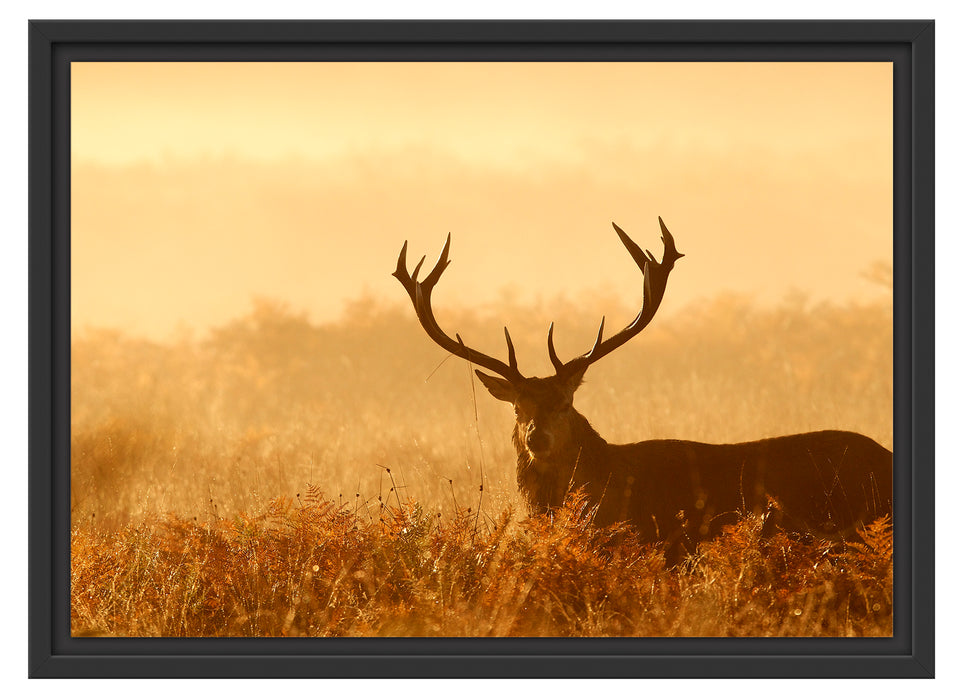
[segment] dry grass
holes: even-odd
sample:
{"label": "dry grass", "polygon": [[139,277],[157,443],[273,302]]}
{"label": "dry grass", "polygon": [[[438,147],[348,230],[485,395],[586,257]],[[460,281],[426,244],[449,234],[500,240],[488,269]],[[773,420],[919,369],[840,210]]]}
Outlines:
{"label": "dry grass", "polygon": [[[516,493],[509,408],[475,391],[464,363],[444,361],[406,310],[380,309],[364,301],[351,310],[347,322],[322,327],[271,303],[205,337],[158,344],[103,331],[77,334],[72,347],[72,617],[74,634],[143,635],[720,635],[889,635],[892,631],[891,531],[887,522],[873,524],[861,543],[842,548],[779,534],[763,539],[760,520],[749,517],[675,569],[665,569],[661,550],[637,544],[626,528],[591,529],[586,504],[576,498],[552,517],[527,518]],[[660,436],[723,442],[823,428],[856,429],[892,448],[892,323],[887,307],[789,306],[761,311],[737,299],[724,299],[663,321],[592,370],[576,404],[607,439],[619,443]],[[523,370],[543,373],[545,320],[535,310],[503,307],[479,315],[449,312],[441,320],[480,348],[499,348],[502,319],[533,318],[512,331]],[[558,351],[567,356],[585,349],[595,329],[595,307],[628,320],[631,311],[608,300],[584,312],[558,303],[543,305],[559,315]]]}
{"label": "dry grass", "polygon": [[892,634],[891,527],[879,520],[863,533],[865,542],[845,549],[820,542],[802,542],[782,534],[763,539],[761,518],[753,515],[706,545],[681,567],[666,570],[661,549],[637,543],[626,527],[592,528],[586,503],[577,494],[559,512],[514,523],[508,510],[487,527],[466,509],[440,519],[414,503],[382,508],[378,519],[365,522],[348,508],[326,500],[315,490],[299,503],[277,499],[262,516],[200,522],[169,516],[106,534],[79,527],[73,531],[73,634],[137,636],[665,636],[876,636]]}

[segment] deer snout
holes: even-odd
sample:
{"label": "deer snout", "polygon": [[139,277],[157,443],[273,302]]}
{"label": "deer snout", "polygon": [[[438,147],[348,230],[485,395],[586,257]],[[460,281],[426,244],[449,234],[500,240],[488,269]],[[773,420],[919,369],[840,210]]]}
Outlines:
{"label": "deer snout", "polygon": [[546,454],[550,451],[553,445],[553,438],[550,432],[540,427],[534,422],[530,422],[526,431],[526,445],[528,449],[534,456]]}

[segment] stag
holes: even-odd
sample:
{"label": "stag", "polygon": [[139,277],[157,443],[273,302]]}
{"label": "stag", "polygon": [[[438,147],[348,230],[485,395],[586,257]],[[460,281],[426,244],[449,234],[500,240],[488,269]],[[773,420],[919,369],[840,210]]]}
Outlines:
{"label": "stag", "polygon": [[517,484],[533,515],[561,506],[572,489],[583,489],[597,526],[627,521],[644,541],[665,543],[668,558],[675,562],[694,550],[697,543],[721,531],[721,526],[749,513],[762,514],[769,526],[836,539],[854,537],[856,528],[892,511],[892,453],[868,437],[853,432],[830,430],[782,436],[735,444],[713,444],[665,438],[621,445],[607,443],[572,404],[587,368],[645,330],[661,305],[670,271],[683,255],[677,251],[673,237],[660,217],[664,253],[661,261],[642,249],[614,222],[612,226],[644,276],[643,306],[636,318],[618,333],[604,339],[605,316],[590,351],[564,363],[554,349],[552,322],[547,333],[547,350],[555,372],[551,377],[525,377],[520,373],[508,329],[504,329],[508,354],[507,363],[466,346],[458,333],[454,339],[441,329],[432,312],[431,293],[449,263],[450,236],[434,268],[421,282],[418,278],[425,256],[410,274],[406,266],[407,242],[402,246],[394,276],[403,284],[425,333],[444,350],[499,376],[474,371],[491,395],[514,406],[516,420],[512,437],[517,455]]}

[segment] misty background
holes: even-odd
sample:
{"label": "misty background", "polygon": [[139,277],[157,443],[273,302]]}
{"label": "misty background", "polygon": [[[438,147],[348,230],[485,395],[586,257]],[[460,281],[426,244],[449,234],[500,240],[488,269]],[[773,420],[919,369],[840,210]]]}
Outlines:
{"label": "misty background", "polygon": [[640,301],[640,274],[609,226],[615,220],[642,246],[661,254],[656,216],[662,216],[687,256],[674,274],[663,311],[732,291],[769,306],[796,292],[817,300],[864,301],[882,298],[864,272],[892,269],[892,71],[888,64],[72,64],[72,300],[73,328],[118,327],[159,339],[186,328],[201,329],[248,312],[255,297],[283,300],[318,321],[336,319],[358,297],[403,304],[402,290],[390,276],[402,241],[410,240],[410,257],[435,259],[448,232],[453,234],[453,262],[437,294],[438,306],[476,306],[505,297],[527,301],[599,293]]}
{"label": "misty background", "polygon": [[133,516],[174,511],[203,518],[260,509],[273,497],[298,494],[310,483],[375,515],[377,500],[414,497],[439,510],[463,503],[488,508],[517,507],[509,407],[488,397],[461,360],[448,358],[419,328],[404,290],[391,275],[405,239],[411,266],[424,254],[431,267],[450,231],[452,261],[432,297],[442,327],[489,354],[506,357],[501,328],[508,324],[525,374],[547,373],[546,327],[555,320],[557,350],[565,360],[588,349],[602,315],[611,331],[629,323],[642,305],[642,276],[609,225],[613,220],[659,259],[663,253],[656,216],[662,216],[682,253],[656,320],[644,333],[590,370],[575,404],[611,442],[667,437],[726,442],[825,428],[857,429],[892,448],[892,71],[880,64],[72,64],[72,492],[74,522],[120,523]]}

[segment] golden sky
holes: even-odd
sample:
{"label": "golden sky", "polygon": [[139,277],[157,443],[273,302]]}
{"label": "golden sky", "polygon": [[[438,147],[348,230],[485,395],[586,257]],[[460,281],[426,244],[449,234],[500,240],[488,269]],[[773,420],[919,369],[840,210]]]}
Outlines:
{"label": "golden sky", "polygon": [[642,246],[661,256],[657,216],[663,217],[686,256],[671,277],[664,312],[731,290],[774,304],[793,292],[845,302],[883,298],[889,291],[863,277],[864,269],[892,263],[892,65],[877,63],[726,64],[678,63],[312,63],[74,63],[72,67],[72,279],[74,328],[106,325],[163,338],[180,324],[200,328],[247,312],[254,297],[282,300],[320,320],[337,316],[346,302],[363,294],[398,304],[408,302],[391,274],[402,241],[410,239],[410,258],[437,256],[448,231],[453,233],[452,264],[444,276],[434,304],[484,304],[507,293],[528,300],[602,292],[642,299],[639,275],[609,224],[615,220]]}

